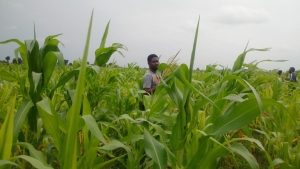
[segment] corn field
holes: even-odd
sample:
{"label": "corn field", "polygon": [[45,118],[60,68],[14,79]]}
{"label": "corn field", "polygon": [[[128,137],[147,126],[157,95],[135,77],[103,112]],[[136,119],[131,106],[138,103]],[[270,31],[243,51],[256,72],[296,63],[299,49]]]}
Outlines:
{"label": "corn field", "polygon": [[254,51],[262,52],[270,50],[267,48],[261,49],[245,48],[237,58],[232,68],[217,69],[217,65],[208,65],[205,70],[197,71],[193,69],[194,61],[196,55],[199,21],[196,30],[190,65],[173,63],[175,57],[171,59],[171,64],[161,63],[159,67],[160,83],[153,95],[146,95],[142,87],[145,70],[131,63],[125,68],[118,68],[111,66],[104,66],[115,52],[121,52],[128,49],[118,42],[106,47],[106,41],[109,29],[109,22],[107,25],[98,49],[94,49],[94,64],[86,65],[92,28],[93,13],[87,33],[87,38],[82,59],[75,60],[72,66],[65,66],[63,54],[59,48],[59,34],[46,37],[41,47],[36,39],[30,40],[23,41],[16,39],[11,39],[0,42],[0,44],[17,43],[19,47],[15,50],[16,58],[21,57],[23,61],[22,65],[0,64],[0,169],[14,168],[63,169],[124,169],[208,169],[217,168],[222,169],[245,168],[296,169],[300,168],[299,112],[300,106],[299,84],[279,80],[276,72],[266,72],[256,66],[261,62],[244,63],[247,53]]}

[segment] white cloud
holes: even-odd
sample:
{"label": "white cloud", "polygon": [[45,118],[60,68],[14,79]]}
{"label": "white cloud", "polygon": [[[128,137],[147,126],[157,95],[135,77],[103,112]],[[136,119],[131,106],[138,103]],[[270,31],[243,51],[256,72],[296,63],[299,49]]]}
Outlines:
{"label": "white cloud", "polygon": [[256,24],[265,23],[269,22],[270,14],[263,9],[251,9],[241,6],[222,6],[220,10],[218,12],[212,13],[211,12],[211,16],[215,22],[225,24],[245,24],[252,23]]}

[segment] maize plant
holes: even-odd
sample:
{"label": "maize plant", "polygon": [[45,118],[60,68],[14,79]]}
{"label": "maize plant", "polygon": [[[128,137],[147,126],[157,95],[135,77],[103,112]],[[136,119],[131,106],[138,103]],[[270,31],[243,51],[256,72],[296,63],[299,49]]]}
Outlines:
{"label": "maize plant", "polygon": [[190,64],[177,64],[179,52],[166,63],[161,63],[159,67],[160,83],[153,95],[146,95],[142,87],[144,70],[132,62],[126,67],[118,67],[113,64],[105,65],[116,51],[123,55],[119,50],[128,48],[119,43],[114,43],[110,46],[106,46],[110,22],[107,23],[99,48],[95,49],[94,65],[87,64],[90,39],[92,35],[93,12],[92,12],[83,55],[73,62],[72,66],[65,66],[63,55],[59,49],[59,34],[46,37],[43,46],[39,47],[34,30],[34,39],[23,42],[13,39],[0,42],[2,44],[14,42],[20,46],[14,51],[16,59],[21,56],[24,64],[14,65],[0,64],[0,168],[63,168],[68,169],[72,168],[95,169],[103,168],[154,169],[169,169],[254,168],[299,168],[300,160],[299,131],[299,115],[300,105],[299,84],[279,80],[275,71],[266,72],[256,66],[262,62],[281,62],[286,60],[266,60],[244,63],[247,52],[271,50],[267,48],[259,49],[246,47],[235,61],[231,69],[215,64],[206,66],[206,70],[194,70],[194,61],[197,56],[196,51],[200,18],[196,28]]}

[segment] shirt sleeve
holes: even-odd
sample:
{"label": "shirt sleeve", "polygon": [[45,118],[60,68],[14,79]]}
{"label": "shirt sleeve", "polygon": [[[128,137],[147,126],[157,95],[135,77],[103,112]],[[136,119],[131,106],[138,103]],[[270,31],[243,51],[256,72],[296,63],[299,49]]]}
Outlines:
{"label": "shirt sleeve", "polygon": [[297,79],[295,74],[291,74],[291,77],[294,82],[297,82]]}
{"label": "shirt sleeve", "polygon": [[143,84],[143,88],[149,88],[150,90],[152,82],[153,78],[152,75],[148,74],[147,73],[144,77]]}

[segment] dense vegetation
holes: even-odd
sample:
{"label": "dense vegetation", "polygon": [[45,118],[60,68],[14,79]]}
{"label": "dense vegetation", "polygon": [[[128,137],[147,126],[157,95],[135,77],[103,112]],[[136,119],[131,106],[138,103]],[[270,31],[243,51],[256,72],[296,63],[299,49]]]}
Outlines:
{"label": "dense vegetation", "polygon": [[105,47],[109,24],[106,28],[99,48],[95,50],[95,61],[93,65],[86,65],[92,20],[89,29],[83,58],[73,62],[72,66],[65,66],[63,56],[58,47],[57,35],[47,37],[41,49],[36,39],[23,43],[15,38],[0,43],[16,42],[21,46],[17,49],[23,60],[22,65],[0,64],[0,168],[81,168],[86,169],[95,168],[158,168],[162,169],[169,168],[269,168],[300,168],[299,125],[299,84],[280,81],[276,72],[266,72],[258,68],[256,63],[244,64],[246,53],[254,50],[265,51],[269,49],[246,49],[237,58],[232,69],[216,69],[216,65],[208,65],[204,71],[193,71],[193,66],[196,48],[198,27],[196,33],[190,66],[162,63],[158,70],[163,73],[160,79],[160,83],[154,95],[146,95],[142,88],[142,78],[145,71],[130,63],[126,68],[117,68],[113,66],[101,67],[106,64],[112,54],[120,49],[126,49],[123,45],[116,43],[109,47]]}

